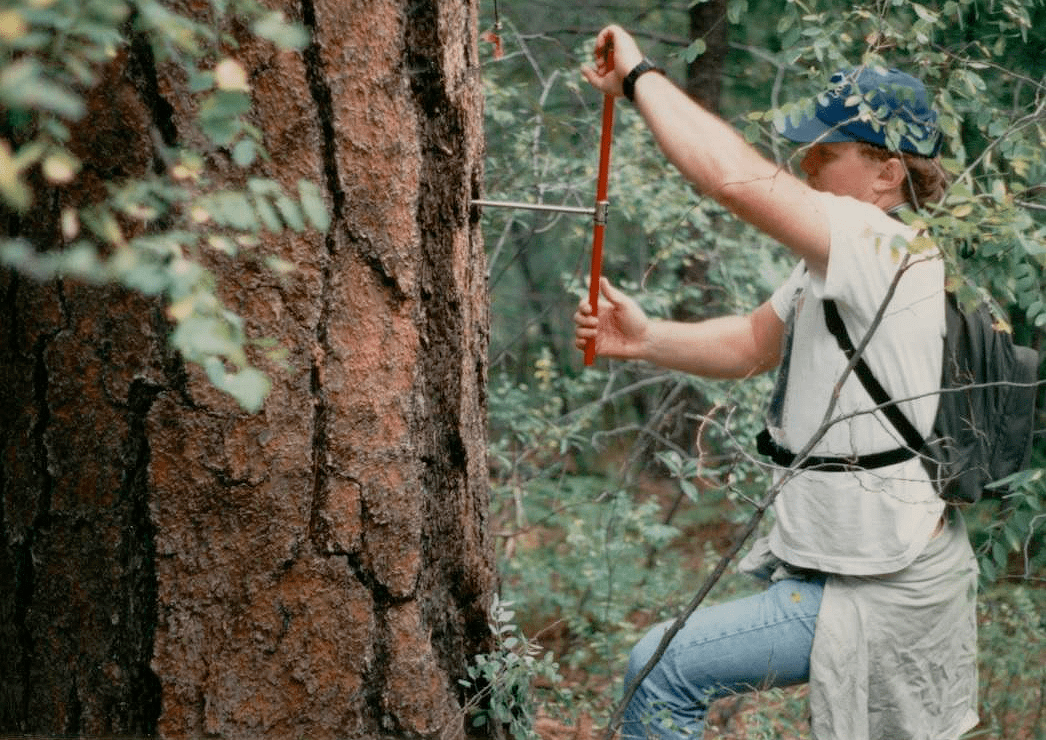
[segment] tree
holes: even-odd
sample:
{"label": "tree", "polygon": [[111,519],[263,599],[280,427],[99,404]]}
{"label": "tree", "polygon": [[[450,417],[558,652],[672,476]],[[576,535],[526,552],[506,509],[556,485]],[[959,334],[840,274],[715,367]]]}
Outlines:
{"label": "tree", "polygon": [[[0,730],[41,734],[159,734],[170,737],[459,737],[466,727],[462,685],[471,657],[491,646],[488,613],[496,580],[486,522],[485,399],[487,323],[482,241],[468,202],[481,177],[481,128],[475,5],[461,0],[291,3],[59,0],[19,3],[2,14],[5,118],[2,135],[6,270],[0,271],[0,546]],[[7,83],[13,70],[48,86],[44,102]]]}

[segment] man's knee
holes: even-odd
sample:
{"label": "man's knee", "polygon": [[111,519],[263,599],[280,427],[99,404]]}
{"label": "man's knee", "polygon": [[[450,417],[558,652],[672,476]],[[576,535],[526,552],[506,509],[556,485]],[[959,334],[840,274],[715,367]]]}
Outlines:
{"label": "man's knee", "polygon": [[650,656],[649,652],[642,648],[642,642],[635,644],[630,653],[626,673],[625,671],[624,682],[625,689],[627,689],[644,668]]}
{"label": "man's knee", "polygon": [[626,689],[643,670],[658,650],[662,635],[664,634],[666,625],[661,624],[651,629],[631,650],[625,677],[625,685]]}

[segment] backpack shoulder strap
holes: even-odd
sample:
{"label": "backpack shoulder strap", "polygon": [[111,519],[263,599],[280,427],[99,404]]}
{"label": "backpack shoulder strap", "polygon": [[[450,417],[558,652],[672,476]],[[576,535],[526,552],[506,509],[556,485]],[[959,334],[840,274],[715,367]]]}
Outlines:
{"label": "backpack shoulder strap", "polygon": [[[912,450],[918,451],[923,448],[925,440],[875,377],[863,357],[859,357],[854,367],[855,372],[862,385]],[[848,359],[852,359],[856,351],[833,299],[823,299],[823,304],[826,326]]]}

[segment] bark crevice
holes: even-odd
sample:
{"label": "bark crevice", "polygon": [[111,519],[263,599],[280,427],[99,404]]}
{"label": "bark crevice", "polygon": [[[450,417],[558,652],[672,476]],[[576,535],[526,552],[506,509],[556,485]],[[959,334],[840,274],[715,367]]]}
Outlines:
{"label": "bark crevice", "polygon": [[[52,497],[54,492],[54,477],[50,469],[50,455],[46,437],[52,420],[47,395],[50,379],[46,356],[51,343],[62,329],[57,329],[39,335],[33,343],[32,356],[33,362],[32,385],[33,401],[36,417],[31,428],[31,437],[37,482],[26,487],[35,492],[33,515],[25,529],[20,542],[9,543],[13,549],[15,562],[13,619],[19,645],[19,662],[18,673],[22,686],[20,722],[24,725],[29,720],[33,686],[32,670],[35,660],[35,639],[28,619],[36,588],[36,577],[33,552],[38,540],[50,526]],[[56,283],[57,293],[61,295],[61,285]],[[18,315],[18,311],[13,309],[12,314]]]}
{"label": "bark crevice", "polygon": [[128,428],[123,457],[127,462],[118,499],[124,508],[126,519],[124,529],[126,536],[121,538],[118,555],[126,582],[120,590],[125,600],[121,607],[121,623],[123,627],[115,641],[130,670],[128,694],[133,698],[132,713],[137,716],[127,718],[128,726],[137,727],[147,736],[155,734],[161,710],[162,687],[159,678],[150,667],[158,618],[158,582],[156,566],[156,530],[150,513],[148,471],[151,458],[151,448],[148,433],[148,416],[156,399],[165,389],[161,386],[139,378],[132,381],[128,394],[126,413]]}
{"label": "bark crevice", "polygon": [[[178,143],[179,138],[174,113],[174,106],[161,94],[154,53],[151,46],[143,34],[138,33],[131,36],[129,63],[129,71],[137,83],[136,87],[143,102],[150,113],[152,125],[158,133],[163,144],[172,147]],[[163,171],[165,167],[161,156],[156,161],[157,171]]]}
{"label": "bark crevice", "polygon": [[[309,526],[309,537],[315,551],[322,556],[330,553],[329,538],[323,515],[329,476],[327,453],[327,434],[328,405],[325,399],[322,381],[322,368],[315,358],[310,368],[310,391],[312,395],[313,409],[311,450],[313,467],[312,474],[311,508]],[[321,348],[326,345],[326,332],[325,315],[321,314],[316,333],[316,343]],[[324,293],[327,289],[329,284],[328,271],[324,270]]]}
{"label": "bark crevice", "polygon": [[312,0],[301,0],[303,25],[309,30],[310,40],[304,51],[305,72],[321,135],[322,158],[326,188],[332,209],[332,224],[325,236],[319,313],[315,329],[315,344],[310,371],[310,389],[313,405],[312,434],[312,495],[309,530],[310,539],[316,552],[322,556],[328,553],[324,535],[322,511],[325,507],[330,474],[328,455],[328,433],[329,405],[325,394],[323,366],[332,353],[328,333],[332,300],[332,263],[337,253],[337,234],[344,225],[343,209],[345,196],[340,184],[332,95],[325,73],[316,28],[316,9]]}
{"label": "bark crevice", "polygon": [[[327,79],[317,35],[316,9],[313,0],[301,0],[303,25],[309,30],[311,40],[303,52],[306,75],[312,98],[316,106],[317,118],[321,132],[322,156],[326,185],[333,209],[334,225],[330,230],[328,238],[340,227],[344,226],[344,209],[345,195],[341,185],[337,151],[337,136],[334,126],[335,119],[333,104],[333,96]],[[328,242],[329,252],[334,246]]]}

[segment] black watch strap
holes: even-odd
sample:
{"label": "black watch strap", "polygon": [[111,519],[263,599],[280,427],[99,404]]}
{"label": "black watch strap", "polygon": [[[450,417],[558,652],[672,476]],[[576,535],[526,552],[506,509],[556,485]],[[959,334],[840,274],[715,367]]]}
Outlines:
{"label": "black watch strap", "polygon": [[635,88],[636,81],[642,74],[652,71],[658,72],[663,74],[663,70],[648,58],[644,58],[641,62],[636,65],[626,76],[623,80],[622,85],[622,90],[624,95],[630,102],[634,102]]}

